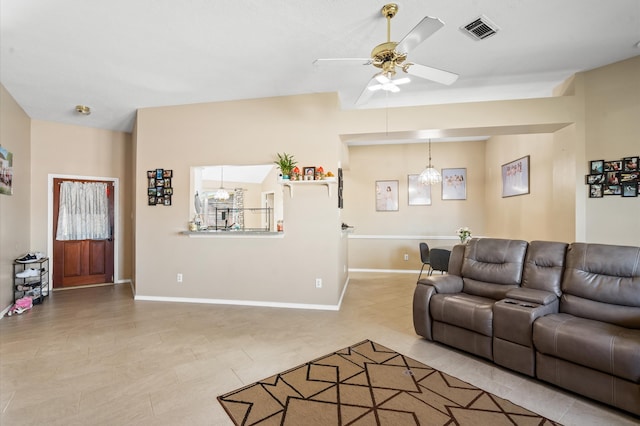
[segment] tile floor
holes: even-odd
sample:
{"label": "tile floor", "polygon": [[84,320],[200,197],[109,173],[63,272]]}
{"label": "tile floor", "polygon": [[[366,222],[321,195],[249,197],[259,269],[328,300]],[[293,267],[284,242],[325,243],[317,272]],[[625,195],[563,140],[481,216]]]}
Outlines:
{"label": "tile floor", "polygon": [[340,312],[193,304],[133,301],[129,285],[117,285],[55,292],[41,305],[22,315],[2,318],[0,324],[0,422],[4,425],[232,425],[215,396],[365,339],[373,340],[566,425],[639,425],[640,420],[613,409],[494,366],[482,360],[425,340],[415,335],[412,324],[411,302],[416,276],[407,274],[376,274],[359,272],[352,275]]}

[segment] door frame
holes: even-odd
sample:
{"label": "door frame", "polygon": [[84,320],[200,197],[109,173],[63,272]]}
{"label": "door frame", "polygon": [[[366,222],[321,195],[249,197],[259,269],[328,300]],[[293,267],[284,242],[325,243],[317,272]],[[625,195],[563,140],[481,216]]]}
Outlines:
{"label": "door frame", "polygon": [[266,221],[264,212],[262,215],[261,222],[261,226],[267,227],[272,233],[275,229],[276,220],[275,219],[275,191],[265,191],[261,193],[261,207],[264,208],[268,207],[270,198],[272,202],[272,209],[271,214],[269,219],[269,223],[265,223]]}
{"label": "door frame", "polygon": [[[114,257],[114,284],[124,282],[119,279],[120,272],[119,251],[119,247],[121,243],[119,236],[120,225],[119,204],[119,178],[111,177],[103,177],[76,175],[48,174],[47,194],[48,198],[47,229],[47,253],[53,257],[53,191],[53,185],[54,179],[67,179],[91,181],[105,181],[113,183],[114,195],[114,227],[113,231],[114,245],[113,255]],[[49,276],[53,277],[54,261],[49,261]]]}

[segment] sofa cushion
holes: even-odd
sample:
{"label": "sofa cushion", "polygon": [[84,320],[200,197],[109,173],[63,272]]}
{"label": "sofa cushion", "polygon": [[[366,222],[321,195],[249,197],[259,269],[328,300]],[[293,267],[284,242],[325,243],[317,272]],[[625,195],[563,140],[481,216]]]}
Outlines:
{"label": "sofa cushion", "polygon": [[479,281],[496,284],[509,285],[520,285],[526,251],[528,243],[526,241],[501,239],[485,238],[479,239],[475,238],[469,241],[465,249],[465,257],[463,263],[461,272],[463,277]]}
{"label": "sofa cushion", "polygon": [[562,284],[562,293],[568,297],[563,297],[559,311],[583,317],[607,322],[631,328],[640,329],[640,247],[620,246],[598,244],[572,243],[568,250],[565,273]]}
{"label": "sofa cushion", "polygon": [[623,327],[640,330],[640,308],[603,303],[596,301],[567,294],[563,294],[560,300],[560,307],[559,311],[584,318],[606,322]]}
{"label": "sofa cushion", "polygon": [[493,336],[493,331],[492,323],[493,319],[493,313],[492,308],[496,300],[460,293],[458,294],[436,294],[432,296],[430,306],[430,313],[434,320],[453,325],[488,336]]}
{"label": "sofa cushion", "polygon": [[539,241],[531,241],[529,245],[526,256],[522,282],[522,287],[527,288],[546,291],[554,293],[559,297],[561,294],[561,281],[564,270],[566,253],[569,244],[559,242]]}
{"label": "sofa cushion", "polygon": [[533,326],[533,340],[535,348],[538,352],[584,366],[631,381],[635,383],[640,383],[640,330],[629,329],[604,322],[596,321],[561,313],[548,315],[536,320]]}
{"label": "sofa cushion", "polygon": [[463,291],[468,294],[483,297],[494,299],[494,302],[505,298],[508,292],[520,288],[516,285],[510,285],[489,283],[468,278],[463,278],[464,286]]}

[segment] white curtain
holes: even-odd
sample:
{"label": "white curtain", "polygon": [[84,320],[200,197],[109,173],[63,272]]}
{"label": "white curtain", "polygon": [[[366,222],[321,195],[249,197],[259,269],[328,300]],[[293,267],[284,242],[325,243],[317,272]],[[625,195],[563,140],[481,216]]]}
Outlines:
{"label": "white curtain", "polygon": [[56,240],[66,240],[105,239],[110,238],[109,215],[109,206],[107,192],[107,184],[99,182],[77,182],[65,181],[61,183],[58,222]]}

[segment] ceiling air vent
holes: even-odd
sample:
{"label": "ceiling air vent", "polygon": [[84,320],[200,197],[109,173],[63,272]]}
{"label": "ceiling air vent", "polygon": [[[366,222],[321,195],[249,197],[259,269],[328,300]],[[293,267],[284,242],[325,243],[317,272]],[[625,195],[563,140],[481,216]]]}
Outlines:
{"label": "ceiling air vent", "polygon": [[495,34],[500,29],[485,16],[482,15],[470,23],[460,28],[460,29],[474,39],[477,40],[481,40],[489,37]]}

